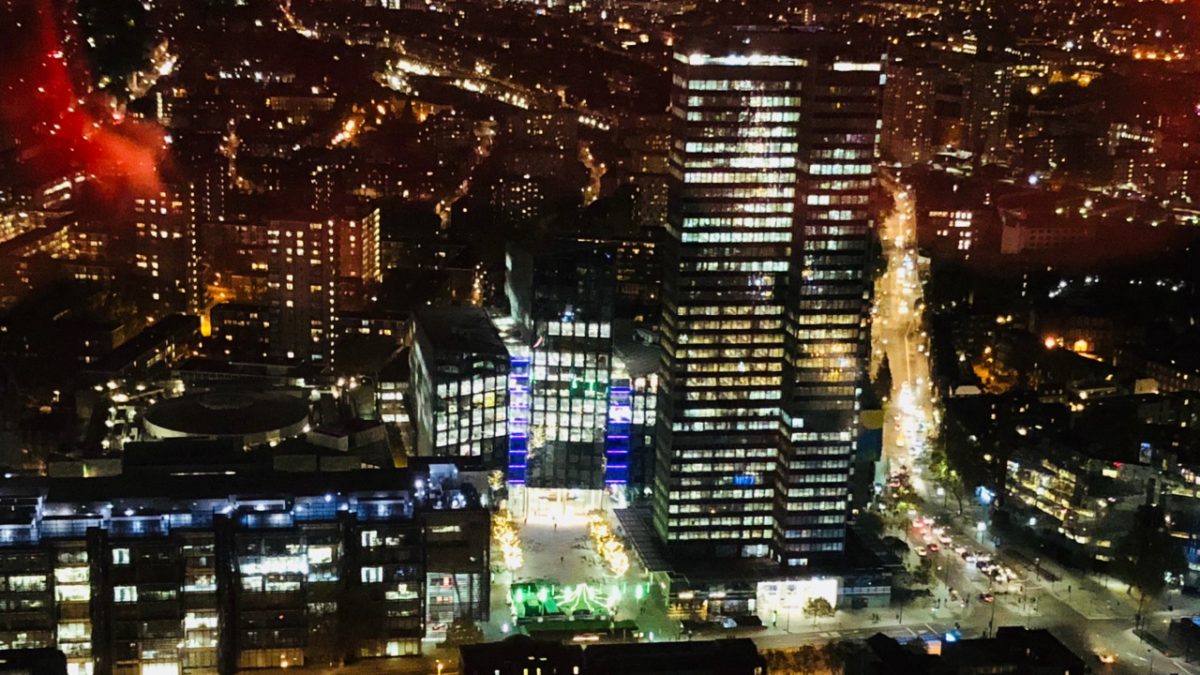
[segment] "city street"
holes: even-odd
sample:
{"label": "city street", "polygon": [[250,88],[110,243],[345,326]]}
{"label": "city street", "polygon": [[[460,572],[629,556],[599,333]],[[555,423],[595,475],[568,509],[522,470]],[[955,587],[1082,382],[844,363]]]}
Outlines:
{"label": "city street", "polygon": [[[923,274],[916,247],[914,199],[908,188],[884,177],[884,185],[893,192],[895,209],[882,223],[881,240],[887,267],[877,286],[874,344],[876,364],[886,355],[892,378],[892,394],[887,406],[884,443],[885,474],[909,466],[911,487],[927,509],[923,515],[945,528],[939,543],[931,525],[897,534],[913,548],[910,565],[920,564],[916,550],[935,542],[940,550],[927,553],[933,563],[935,580],[929,598],[921,598],[919,607],[904,610],[910,626],[924,620],[930,633],[958,624],[966,635],[977,635],[999,626],[1018,625],[1049,628],[1101,672],[1146,672],[1152,664],[1160,672],[1200,672],[1200,666],[1170,659],[1132,634],[1137,604],[1121,582],[1086,576],[1005,544],[998,550],[987,524],[987,513],[969,496],[962,516],[947,508],[945,492],[924,478],[923,456],[941,418],[931,380],[928,336],[923,325]],[[1015,572],[1017,577],[1001,584],[966,561],[955,549],[991,556],[994,562]],[[1166,611],[1152,617],[1151,630],[1165,635]],[[1175,601],[1176,617],[1184,614],[1183,603],[1195,610],[1195,602]],[[1097,654],[1114,654],[1117,663],[1099,664]],[[883,618],[894,620],[900,630],[897,612]]]}
{"label": "city street", "polygon": [[881,224],[881,242],[887,268],[877,283],[875,319],[873,332],[875,363],[879,364],[886,355],[892,379],[892,388],[884,430],[884,471],[893,471],[902,466],[912,466],[914,461],[924,450],[937,422],[928,356],[928,338],[923,325],[923,281],[916,248],[914,209],[911,195],[904,189],[892,186],[895,208]]}

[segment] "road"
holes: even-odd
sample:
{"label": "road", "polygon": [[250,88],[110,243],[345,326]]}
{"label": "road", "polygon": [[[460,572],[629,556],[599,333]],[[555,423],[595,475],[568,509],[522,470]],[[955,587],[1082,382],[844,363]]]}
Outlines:
{"label": "road", "polygon": [[[943,529],[939,537],[929,527],[897,533],[915,549],[909,563],[919,564],[915,551],[937,541],[940,551],[930,553],[935,579],[930,596],[904,612],[911,618],[905,627],[895,610],[876,623],[888,632],[915,628],[933,634],[959,624],[967,636],[980,635],[996,627],[1010,625],[1049,628],[1101,672],[1161,672],[1200,673],[1200,667],[1165,657],[1132,634],[1136,606],[1122,584],[1084,575],[1009,546],[998,549],[981,510],[972,502],[961,515],[948,507],[944,491],[923,478],[925,454],[942,416],[932,384],[928,337],[924,322],[923,275],[916,245],[914,196],[908,187],[886,177],[883,184],[893,195],[894,209],[881,225],[882,248],[887,266],[877,283],[873,338],[876,365],[886,356],[893,383],[884,428],[884,460],[887,473],[909,466],[911,487],[931,515]],[[1016,573],[1013,580],[1000,584],[963,559],[957,550],[986,555]],[[844,630],[850,638],[863,629],[847,614]],[[1115,653],[1118,663],[1107,665],[1097,663],[1096,653]],[[1159,634],[1169,614],[1161,612],[1150,618]],[[990,594],[992,602],[982,600]]]}
{"label": "road", "polygon": [[885,357],[892,377],[892,388],[884,431],[884,458],[887,472],[913,465],[924,452],[939,420],[930,375],[928,336],[924,326],[923,275],[916,248],[914,205],[912,195],[903,187],[885,182],[892,191],[895,207],[882,223],[880,237],[887,268],[877,282],[873,336],[876,365]]}

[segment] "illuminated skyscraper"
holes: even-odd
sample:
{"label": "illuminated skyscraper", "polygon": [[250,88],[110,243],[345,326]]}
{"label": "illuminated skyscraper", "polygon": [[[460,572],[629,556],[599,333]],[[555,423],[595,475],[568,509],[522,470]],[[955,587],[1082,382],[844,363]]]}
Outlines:
{"label": "illuminated skyscraper", "polygon": [[139,195],[133,200],[134,230],[133,250],[135,263],[151,292],[156,312],[186,311],[195,308],[196,282],[197,238],[194,218],[190,217],[188,192],[166,184],[161,191]]}
{"label": "illuminated skyscraper", "polygon": [[676,44],[671,110],[674,120],[671,160],[672,183],[663,287],[664,378],[660,406],[654,518],[659,535],[675,551],[739,557],[771,557],[791,565],[806,565],[842,551],[859,377],[862,372],[869,293],[865,272],[870,215],[867,207],[878,140],[881,61],[841,55],[842,42],[812,31],[738,29],[691,37]]}
{"label": "illuminated skyscraper", "polygon": [[545,241],[508,247],[506,288],[514,320],[520,326],[532,359],[530,441],[525,483],[531,488],[565,488],[598,491],[605,486],[608,463],[624,465],[627,447],[614,462],[606,452],[612,372],[615,246],[603,243],[571,240]]}

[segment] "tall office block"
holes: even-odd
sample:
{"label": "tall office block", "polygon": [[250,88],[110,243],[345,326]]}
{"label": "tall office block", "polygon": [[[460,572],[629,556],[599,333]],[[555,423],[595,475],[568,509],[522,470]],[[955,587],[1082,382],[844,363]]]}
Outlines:
{"label": "tall office block", "polygon": [[847,54],[830,46],[814,54],[804,87],[804,155],[798,175],[797,202],[787,294],[782,446],[776,494],[774,557],[784,565],[799,567],[826,565],[843,555],[851,468],[856,447],[861,386],[867,369],[871,281],[867,273],[873,222],[870,202],[878,153],[882,75],[880,59],[863,60],[860,54]]}
{"label": "tall office block", "polygon": [[[526,485],[537,488],[601,489],[605,485],[607,425],[612,361],[612,326],[615,288],[615,245],[584,241],[558,241],[508,247],[506,288],[514,320],[521,328],[532,362],[530,434],[527,460]],[[614,468],[625,461],[613,461]]]}
{"label": "tall office block", "polygon": [[881,62],[843,55],[841,43],[832,36],[801,30],[739,29],[691,36],[676,44],[671,109],[674,123],[671,156],[672,181],[663,288],[663,373],[659,420],[654,521],[661,538],[675,551],[809,563],[815,552],[840,552],[852,442],[851,425],[862,351],[867,294],[864,271],[869,222],[867,200],[878,139]]}

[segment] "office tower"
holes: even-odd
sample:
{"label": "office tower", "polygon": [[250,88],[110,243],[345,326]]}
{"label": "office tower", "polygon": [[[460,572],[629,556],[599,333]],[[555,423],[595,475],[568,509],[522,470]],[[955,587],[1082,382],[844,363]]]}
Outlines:
{"label": "office tower", "polygon": [[336,297],[336,221],[308,220],[267,220],[267,298],[271,311],[272,346],[277,355],[289,359],[303,359],[326,362],[332,357],[332,328]]}
{"label": "office tower", "polygon": [[654,519],[660,537],[676,552],[723,556],[768,557],[794,565],[808,563],[818,550],[833,554],[842,549],[857,379],[860,375],[867,293],[864,271],[869,225],[867,203],[878,137],[880,60],[844,55],[841,41],[807,30],[717,30],[677,42],[671,104],[674,121],[671,168],[673,174],[663,288],[664,373],[660,402]]}
{"label": "office tower", "polygon": [[487,469],[502,469],[507,462],[508,422],[507,415],[510,356],[491,319],[484,310],[472,307],[423,308],[414,315],[410,368],[413,421],[417,438],[417,455],[478,458]]}
{"label": "office tower", "polygon": [[859,399],[868,364],[871,279],[868,272],[873,220],[870,202],[878,153],[882,75],[879,54],[869,60],[860,52],[848,54],[831,49],[814,54],[804,87],[805,156],[798,174],[797,208],[787,289],[782,448],[775,501],[775,558],[790,567],[825,567],[843,555],[851,470],[859,427]]}
{"label": "office tower", "polygon": [[914,164],[923,163],[931,159],[935,148],[934,137],[935,125],[936,67],[927,64],[897,59],[886,63],[887,79],[883,97],[882,110],[883,122],[881,144],[881,153],[885,159],[903,164]]}
{"label": "office tower", "polygon": [[531,359],[531,397],[529,446],[526,461],[526,485],[530,488],[563,488],[599,490],[606,485],[606,466],[615,472],[626,463],[627,449],[615,448],[610,458],[606,450],[612,358],[612,327],[614,301],[615,245],[571,240],[508,246],[506,289],[513,319],[518,326]]}

